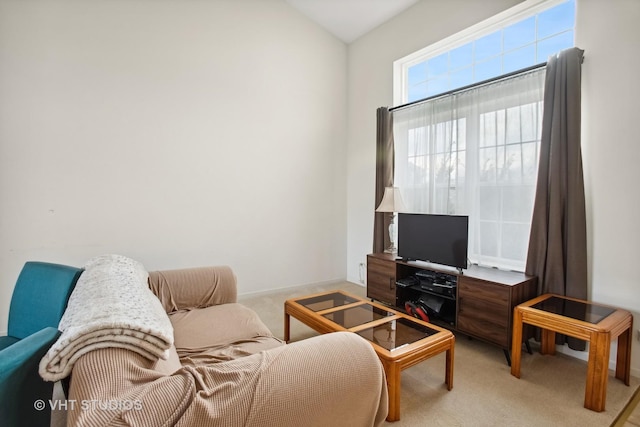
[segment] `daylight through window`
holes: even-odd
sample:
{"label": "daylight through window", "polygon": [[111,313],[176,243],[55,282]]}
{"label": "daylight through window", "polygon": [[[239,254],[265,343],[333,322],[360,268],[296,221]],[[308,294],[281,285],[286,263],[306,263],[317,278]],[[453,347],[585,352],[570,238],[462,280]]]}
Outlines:
{"label": "daylight through window", "polygon": [[446,92],[460,85],[465,89],[394,110],[395,168],[394,185],[400,188],[408,208],[411,212],[469,215],[469,258],[473,263],[523,271],[525,266],[537,176],[545,71],[543,67],[489,83],[468,87],[472,83],[546,61],[548,56],[573,45],[574,0],[537,3],[537,7],[490,26],[483,33],[476,30],[471,40],[468,35],[445,51],[441,45],[430,57],[411,60],[413,64],[402,67],[405,72],[396,78],[404,79],[403,99],[407,102],[438,92]]}
{"label": "daylight through window", "polygon": [[412,56],[403,66],[403,80],[404,92],[400,103],[411,102],[489,79],[504,74],[545,62],[549,56],[574,45],[575,0],[563,0],[543,3],[527,11],[493,25],[489,25],[484,31],[478,31],[455,42],[450,43],[444,48],[427,49]]}

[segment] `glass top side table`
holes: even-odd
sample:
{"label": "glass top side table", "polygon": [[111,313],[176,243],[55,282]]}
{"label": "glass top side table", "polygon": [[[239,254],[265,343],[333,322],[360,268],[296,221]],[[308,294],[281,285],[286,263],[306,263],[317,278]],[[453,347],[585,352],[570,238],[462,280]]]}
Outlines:
{"label": "glass top side table", "polygon": [[631,335],[633,324],[633,317],[628,311],[600,304],[552,294],[545,294],[517,306],[514,310],[513,326],[511,374],[520,379],[522,331],[524,323],[541,328],[541,354],[555,354],[555,334],[559,333],[589,341],[589,352],[584,407],[599,412],[605,409],[609,359],[611,341],[618,339],[615,377],[628,386],[630,381]]}

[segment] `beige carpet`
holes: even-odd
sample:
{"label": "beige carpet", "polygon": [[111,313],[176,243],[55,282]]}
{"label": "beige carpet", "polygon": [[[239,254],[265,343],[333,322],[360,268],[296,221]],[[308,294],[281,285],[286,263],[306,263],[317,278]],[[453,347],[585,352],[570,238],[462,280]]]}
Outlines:
{"label": "beige carpet", "polygon": [[[600,414],[583,408],[586,373],[586,362],[565,355],[543,356],[537,352],[537,347],[532,340],[533,355],[523,352],[522,361],[521,380],[511,376],[509,367],[501,349],[477,340],[471,340],[463,335],[456,335],[454,371],[454,388],[447,392],[444,382],[445,359],[442,354],[403,371],[401,393],[401,421],[387,424],[400,427],[407,426],[538,426],[609,426],[629,401],[640,384],[640,379],[633,377],[629,388],[610,374],[608,383],[606,410]],[[338,288],[364,297],[366,288],[346,282],[337,284],[299,288],[258,295],[241,297],[240,302],[254,309],[276,336],[283,338],[283,304],[287,298]],[[291,323],[291,336],[294,341],[316,335],[314,331],[292,318]]]}

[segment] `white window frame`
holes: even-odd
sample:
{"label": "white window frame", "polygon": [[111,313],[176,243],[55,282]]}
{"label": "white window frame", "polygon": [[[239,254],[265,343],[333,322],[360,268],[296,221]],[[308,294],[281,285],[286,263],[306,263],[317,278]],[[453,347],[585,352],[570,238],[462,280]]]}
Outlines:
{"label": "white window frame", "polygon": [[407,103],[407,83],[408,69],[412,66],[431,58],[461,46],[475,39],[491,33],[503,27],[510,25],[565,2],[567,0],[527,0],[519,4],[433,44],[393,62],[393,105],[401,105]]}

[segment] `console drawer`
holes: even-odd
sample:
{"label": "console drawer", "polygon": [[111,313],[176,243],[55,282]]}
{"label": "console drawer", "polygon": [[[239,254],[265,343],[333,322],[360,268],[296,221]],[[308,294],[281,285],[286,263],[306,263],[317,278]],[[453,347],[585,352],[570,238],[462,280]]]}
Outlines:
{"label": "console drawer", "polygon": [[395,262],[382,260],[369,256],[367,259],[367,297],[387,303],[394,306],[396,302],[396,266]]}
{"label": "console drawer", "polygon": [[505,348],[509,348],[510,338],[510,295],[509,288],[475,279],[460,277],[458,283],[458,311],[457,326],[460,331],[486,340],[499,345]]}

